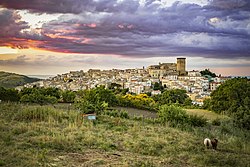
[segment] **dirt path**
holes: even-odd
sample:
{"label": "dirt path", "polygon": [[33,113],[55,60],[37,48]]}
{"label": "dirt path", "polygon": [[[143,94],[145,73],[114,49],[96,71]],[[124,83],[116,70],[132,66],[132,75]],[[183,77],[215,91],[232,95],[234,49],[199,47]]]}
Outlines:
{"label": "dirt path", "polygon": [[[141,116],[147,118],[157,118],[157,114],[156,112],[152,112],[147,110],[138,109],[129,107],[111,107],[112,109],[116,109],[120,111],[127,111],[129,115],[129,116],[133,117],[134,116],[138,116],[136,117]],[[74,109],[74,105],[69,103],[59,103],[54,105],[55,108],[60,109],[70,110]]]}
{"label": "dirt path", "polygon": [[150,112],[152,111],[138,109],[127,107],[112,107],[115,109],[122,111],[127,111],[130,117],[131,116],[140,116],[148,118],[157,118],[157,113],[155,112]]}

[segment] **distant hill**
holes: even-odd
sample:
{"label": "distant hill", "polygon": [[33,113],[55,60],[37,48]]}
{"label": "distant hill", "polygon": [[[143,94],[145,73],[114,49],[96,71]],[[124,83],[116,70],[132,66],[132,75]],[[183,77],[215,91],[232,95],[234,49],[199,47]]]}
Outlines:
{"label": "distant hill", "polygon": [[11,73],[0,71],[0,87],[9,88],[15,88],[13,87],[21,86],[27,83],[30,83],[35,82],[40,80],[41,79],[28,77],[24,75],[14,74],[16,73]]}

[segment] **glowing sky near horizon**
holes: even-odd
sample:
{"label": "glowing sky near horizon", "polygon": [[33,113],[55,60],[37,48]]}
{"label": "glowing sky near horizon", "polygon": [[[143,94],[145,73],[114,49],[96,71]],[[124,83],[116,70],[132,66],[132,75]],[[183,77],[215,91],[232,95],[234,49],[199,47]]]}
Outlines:
{"label": "glowing sky near horizon", "polygon": [[34,0],[27,2],[27,0],[0,0],[0,71],[6,71],[30,75],[41,74],[52,74],[65,73],[74,70],[87,70],[91,68],[109,69],[116,68],[140,68],[161,62],[175,62],[177,57],[187,57],[187,70],[208,68],[219,74],[226,75],[235,75],[250,76],[250,2],[246,0],[184,0],[180,1],[170,0],[104,0],[92,1],[70,0],[56,0],[52,1]]}

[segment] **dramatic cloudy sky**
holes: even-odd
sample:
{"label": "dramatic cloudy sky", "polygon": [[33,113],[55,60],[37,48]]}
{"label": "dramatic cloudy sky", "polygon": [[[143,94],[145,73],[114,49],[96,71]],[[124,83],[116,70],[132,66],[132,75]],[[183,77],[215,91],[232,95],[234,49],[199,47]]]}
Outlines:
{"label": "dramatic cloudy sky", "polygon": [[140,68],[161,62],[175,62],[177,57],[187,57],[187,70],[208,68],[219,74],[226,75],[250,75],[250,0],[182,0],[178,1],[172,0],[0,0],[0,70],[30,75],[35,74],[54,74],[63,73],[74,70],[87,70],[91,68],[107,69],[118,68],[122,69],[129,68]]}

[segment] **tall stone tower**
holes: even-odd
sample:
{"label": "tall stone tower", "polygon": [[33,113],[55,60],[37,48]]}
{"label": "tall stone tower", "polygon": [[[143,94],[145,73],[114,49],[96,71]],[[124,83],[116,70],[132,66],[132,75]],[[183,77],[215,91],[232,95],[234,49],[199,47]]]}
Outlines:
{"label": "tall stone tower", "polygon": [[186,58],[177,58],[177,71],[179,75],[186,75]]}

